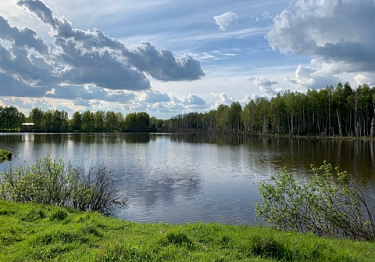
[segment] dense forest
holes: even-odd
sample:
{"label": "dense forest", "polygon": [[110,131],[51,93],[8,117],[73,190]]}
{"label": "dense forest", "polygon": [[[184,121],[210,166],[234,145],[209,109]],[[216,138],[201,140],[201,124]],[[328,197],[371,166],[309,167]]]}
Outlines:
{"label": "dense forest", "polygon": [[45,112],[37,108],[32,109],[28,117],[27,117],[15,107],[11,106],[7,107],[0,107],[0,131],[4,131],[8,132],[19,131],[48,132],[95,132],[118,131],[139,132],[156,131],[156,123],[160,125],[160,121],[144,112],[128,114],[125,118],[122,113],[116,113],[112,111],[105,112],[103,111],[92,112],[88,111],[81,113],[76,111],[70,120],[66,111],[50,110]]}
{"label": "dense forest", "polygon": [[347,82],[344,86],[340,82],[336,88],[330,86],[320,90],[310,89],[305,93],[287,91],[282,94],[278,94],[270,100],[261,97],[251,101],[243,107],[237,102],[227,105],[221,105],[215,110],[205,113],[193,113],[177,116],[165,121],[163,127],[173,130],[201,130],[213,132],[239,132],[251,134],[278,134],[289,135],[364,136],[375,136],[375,88],[371,88],[365,84],[353,90]]}
{"label": "dense forest", "polygon": [[[120,113],[99,111],[95,112],[86,111],[82,113],[76,111],[70,120],[66,111],[53,110],[43,111],[35,107],[27,117],[15,107],[0,107],[0,131],[11,131],[26,130],[40,132],[95,131],[135,131],[210,132],[258,134],[304,135],[349,136],[375,136],[375,87],[371,88],[365,84],[353,89],[347,82],[344,86],[340,83],[335,87],[329,86],[320,90],[310,89],[305,93],[287,91],[270,99],[262,97],[252,100],[243,107],[237,101],[229,105],[220,105],[217,109],[204,113],[190,113],[176,116],[166,120],[157,119],[144,112],[129,114],[125,116]],[[30,126],[21,125],[25,123],[34,123]]]}

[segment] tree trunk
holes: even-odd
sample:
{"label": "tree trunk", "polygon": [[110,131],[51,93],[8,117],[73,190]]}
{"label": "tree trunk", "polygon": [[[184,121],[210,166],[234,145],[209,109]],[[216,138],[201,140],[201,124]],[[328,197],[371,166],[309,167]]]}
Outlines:
{"label": "tree trunk", "polygon": [[336,110],[338,123],[339,134],[340,138],[342,135],[342,131],[341,120],[340,115],[338,110]]}

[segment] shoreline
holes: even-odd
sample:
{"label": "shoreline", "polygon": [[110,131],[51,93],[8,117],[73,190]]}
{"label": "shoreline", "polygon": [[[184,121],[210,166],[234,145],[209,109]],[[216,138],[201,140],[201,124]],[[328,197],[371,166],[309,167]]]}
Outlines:
{"label": "shoreline", "polygon": [[118,133],[125,134],[177,134],[181,135],[194,134],[208,135],[227,136],[257,137],[283,138],[298,139],[313,139],[320,140],[318,139],[337,140],[342,140],[353,141],[357,140],[366,141],[375,141],[375,137],[363,136],[358,137],[352,136],[343,136],[331,135],[333,136],[325,135],[300,135],[278,134],[261,134],[257,133],[235,132],[211,132],[195,130],[188,131],[170,130],[165,130],[145,132],[123,131],[107,131],[83,131],[61,132],[35,132],[25,131],[13,132],[15,131],[8,132],[4,131],[0,131],[0,134],[91,134],[106,134],[104,133],[114,134]]}
{"label": "shoreline", "polygon": [[371,261],[375,243],[320,237],[309,234],[277,230],[262,226],[228,225],[216,223],[191,223],[180,225],[174,225],[162,223],[142,223],[130,222],[92,212],[81,212],[61,207],[29,203],[23,204],[0,200],[0,261],[17,261],[21,258],[28,261],[174,261],[309,261]]}

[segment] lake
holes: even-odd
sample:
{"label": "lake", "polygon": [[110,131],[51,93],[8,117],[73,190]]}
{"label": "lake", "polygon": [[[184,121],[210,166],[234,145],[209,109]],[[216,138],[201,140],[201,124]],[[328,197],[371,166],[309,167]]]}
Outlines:
{"label": "lake", "polygon": [[24,162],[32,163],[39,157],[49,155],[69,161],[75,166],[89,167],[93,165],[103,164],[111,170],[119,181],[118,190],[128,198],[128,207],[116,210],[116,216],[129,221],[146,222],[163,222],[180,224],[190,222],[218,222],[228,224],[255,224],[254,204],[261,200],[256,185],[261,182],[270,182],[270,176],[286,166],[290,172],[304,180],[312,163],[319,167],[324,160],[347,171],[355,179],[366,194],[370,195],[375,192],[375,142],[356,140],[338,140],[307,138],[296,139],[267,137],[250,137],[198,134],[161,134],[97,133],[41,134],[19,133],[16,134],[0,134],[0,148],[12,151],[15,156],[11,162],[7,161],[0,164],[0,171]]}

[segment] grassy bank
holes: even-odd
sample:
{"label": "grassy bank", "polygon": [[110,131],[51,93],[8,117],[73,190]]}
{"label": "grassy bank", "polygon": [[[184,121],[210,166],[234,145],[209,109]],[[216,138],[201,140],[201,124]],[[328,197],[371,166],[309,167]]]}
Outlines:
{"label": "grassy bank", "polygon": [[19,204],[12,202],[0,201],[0,261],[174,261],[325,261],[372,261],[375,248],[375,243],[320,238],[310,235],[272,230],[268,228],[197,223],[183,225],[153,224],[141,224],[103,216],[96,213],[80,212],[59,207],[33,204]]}
{"label": "grassy bank", "polygon": [[0,149],[0,162],[6,160],[10,160],[12,157],[12,153],[9,151]]}

